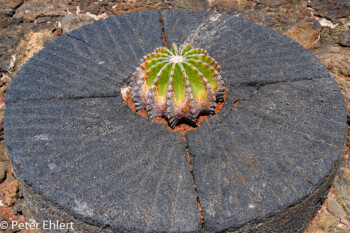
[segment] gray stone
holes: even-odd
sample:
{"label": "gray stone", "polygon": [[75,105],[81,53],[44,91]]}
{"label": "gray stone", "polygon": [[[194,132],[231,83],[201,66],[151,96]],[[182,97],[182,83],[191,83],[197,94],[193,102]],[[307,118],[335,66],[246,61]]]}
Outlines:
{"label": "gray stone", "polygon": [[98,21],[93,24],[83,26],[81,29],[73,31],[56,39],[53,43],[46,45],[45,49],[36,54],[17,74],[11,84],[11,88],[6,97],[7,102],[18,100],[30,99],[75,98],[101,96],[117,96],[120,92],[120,85],[130,78],[142,57],[146,54],[150,53],[158,47],[163,46],[163,41],[161,28],[159,20],[159,13],[155,11],[143,12],[131,13],[125,16],[117,16]]}
{"label": "gray stone", "polygon": [[332,213],[335,217],[340,218],[346,217],[346,213],[342,208],[338,202],[333,198],[332,197],[328,197],[327,202],[327,210]]}
{"label": "gray stone", "polygon": [[26,204],[24,200],[25,199],[21,199],[15,203],[12,210],[14,214],[22,214],[22,210],[25,208]]}
{"label": "gray stone", "polygon": [[0,0],[0,20],[6,17],[11,16],[15,13],[16,8],[20,6],[23,2],[23,0],[14,0],[10,1],[6,0]]}
{"label": "gray stone", "polygon": [[[349,33],[344,33],[340,36],[339,40],[339,44],[342,46],[346,47],[350,47],[350,37]],[[350,28],[347,29],[350,30]]]}
{"label": "gray stone", "polygon": [[[256,227],[263,232],[300,232],[307,227],[318,208],[314,208],[305,212],[307,217],[303,219],[292,214],[279,223],[276,219],[273,224],[266,220],[262,221],[260,216],[272,216],[271,219],[278,217],[281,210],[288,210],[288,206],[293,206],[303,202],[306,197],[315,192],[330,174],[335,173],[346,138],[346,117],[345,104],[336,82],[328,77],[316,79],[264,85],[258,89],[257,93],[248,100],[241,100],[235,108],[232,93],[236,92],[234,88],[230,92],[224,107],[219,114],[214,116],[202,123],[198,130],[188,132],[186,136],[189,153],[193,162],[194,172],[199,198],[205,221],[204,227],[210,231],[221,231],[226,230],[235,231],[252,230]],[[309,206],[322,200],[323,196],[311,198]],[[256,221],[261,222],[259,226],[253,223]]]}
{"label": "gray stone", "polygon": [[63,29],[63,33],[67,33],[84,25],[87,24],[94,22],[94,19],[91,17],[85,15],[79,16],[75,14],[68,14],[62,17],[61,17],[59,21],[60,21],[62,29]]}
{"label": "gray stone", "polygon": [[[87,98],[76,100],[39,100],[8,102],[5,114],[6,145],[17,175],[24,184],[24,196],[39,194],[46,208],[40,209],[30,198],[28,203],[37,218],[46,219],[50,216],[54,218],[66,219],[66,214],[71,213],[68,218],[79,226],[87,223],[107,227],[110,231],[129,230],[154,232],[163,230],[187,232],[198,231],[201,224],[191,175],[188,166],[185,147],[180,134],[169,134],[165,126],[141,117],[124,104],[121,98]],[[62,209],[57,217],[57,213],[46,213],[55,208]]]}
{"label": "gray stone", "polygon": [[16,60],[16,55],[14,54],[12,54],[8,56],[1,59],[0,64],[0,71],[6,71],[6,72],[10,70],[10,69],[14,67]]}
{"label": "gray stone", "polygon": [[223,70],[222,75],[228,86],[241,85],[254,85],[287,81],[307,79],[311,79],[317,77],[323,77],[328,75],[328,71],[318,60],[312,53],[304,49],[301,45],[276,31],[270,30],[263,26],[257,25],[247,20],[238,17],[201,11],[195,12],[178,10],[176,11],[163,11],[162,16],[164,24],[166,37],[168,44],[176,43],[177,45],[181,45],[189,43],[196,47],[206,49],[210,55],[219,63]]}
{"label": "gray stone", "polygon": [[14,214],[22,214],[25,218],[29,219],[33,219],[33,216],[29,208],[29,207],[24,199],[21,199],[15,203],[12,210]]}
{"label": "gray stone", "polygon": [[344,217],[343,217],[340,219],[341,223],[342,223],[346,225],[349,225],[350,224],[349,220],[348,220]]}
{"label": "gray stone", "polygon": [[[119,88],[127,82],[143,56],[164,45],[159,12],[151,11],[123,15],[105,19],[82,27],[58,38],[33,57],[16,75],[7,93],[4,120],[7,151],[27,202],[37,220],[49,219],[73,222],[78,232],[253,232],[303,232],[325,199],[337,169],[346,138],[346,107],[339,88],[326,69],[314,56],[300,45],[277,32],[238,17],[199,11],[166,11],[161,13],[167,45],[188,43],[207,50],[219,63],[223,71],[222,75],[229,90],[223,109],[218,114],[203,122],[199,128],[185,134],[193,170],[191,175],[182,136],[168,131],[165,126],[141,117],[123,103]],[[203,208],[204,224],[200,221],[198,204]]]}
{"label": "gray stone", "polygon": [[[10,164],[9,160],[5,157],[0,157],[0,183],[4,181],[6,179],[7,171],[9,171],[10,165]],[[4,143],[1,143],[0,148],[0,156],[4,156],[5,154],[5,150],[2,150],[1,146],[2,148],[4,145]],[[1,153],[2,152],[4,153]]]}
{"label": "gray stone", "polygon": [[0,163],[0,183],[4,181],[6,177],[7,169],[7,167],[2,163]]}
{"label": "gray stone", "polygon": [[315,10],[314,15],[319,17],[328,19],[332,21],[334,23],[338,23],[341,18],[346,18],[350,16],[350,5],[348,0],[327,0],[326,4],[324,0],[315,0],[307,3],[307,6],[313,8],[311,9]]}

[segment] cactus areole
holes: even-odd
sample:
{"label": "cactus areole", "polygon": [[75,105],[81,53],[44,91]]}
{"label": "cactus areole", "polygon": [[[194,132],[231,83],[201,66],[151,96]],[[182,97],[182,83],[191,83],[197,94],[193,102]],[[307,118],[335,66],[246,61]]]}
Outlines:
{"label": "cactus areole", "polygon": [[200,115],[211,115],[215,113],[215,109],[218,102],[222,102],[225,89],[223,81],[220,74],[220,67],[216,61],[208,55],[206,51],[202,49],[194,48],[190,45],[185,45],[179,50],[177,46],[173,44],[171,50],[167,48],[158,48],[154,53],[147,55],[141,60],[140,65],[134,73],[130,83],[131,89],[131,95],[137,111],[142,110],[147,110],[149,118],[162,117],[167,120],[172,128],[181,122],[187,122],[194,125]]}

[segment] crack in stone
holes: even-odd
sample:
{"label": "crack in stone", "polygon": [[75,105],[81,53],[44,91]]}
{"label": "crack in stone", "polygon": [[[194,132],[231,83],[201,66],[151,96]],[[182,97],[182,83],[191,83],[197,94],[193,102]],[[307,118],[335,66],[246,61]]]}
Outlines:
{"label": "crack in stone", "polygon": [[[187,141],[184,133],[183,135],[184,145],[185,145],[188,163],[190,168],[190,171],[192,179],[194,186],[194,190],[196,195],[196,199],[200,216],[201,222],[201,230],[205,229],[204,228],[204,217],[202,213],[201,205],[200,204],[200,200],[196,184],[193,168],[190,157],[188,149]],[[164,41],[164,45],[167,49],[167,42],[165,34],[164,24],[161,16],[161,12],[159,11],[158,10],[161,27],[163,40]]]}
{"label": "crack in stone", "polygon": [[[241,84],[240,86],[247,86],[251,86],[256,88],[253,93],[246,97],[235,100],[233,106],[228,106],[232,109],[225,115],[223,119],[225,119],[231,114],[232,110],[236,108],[241,101],[248,101],[257,95],[260,88],[266,85],[272,85],[282,83],[289,83],[298,82],[306,80],[313,80],[318,79],[323,77],[318,77],[306,78],[291,80],[278,80],[267,82],[258,83],[260,82],[253,82],[245,84]],[[187,142],[185,136],[183,136],[185,146],[191,173],[196,195],[197,202],[201,220],[202,225],[202,229],[204,229],[204,219],[201,208],[200,201],[193,169],[189,154]],[[49,100],[74,100],[100,98],[107,98],[120,97],[120,93],[115,95],[107,95],[85,96],[70,97],[54,98],[47,98],[29,99],[23,101]],[[167,44],[166,40],[164,27],[162,19],[160,12],[159,12],[161,28],[162,30],[162,34],[164,42],[164,46],[167,47]],[[68,36],[78,41],[82,42],[91,48],[96,49],[85,41],[69,34],[65,34]],[[17,102],[22,100],[12,101]],[[313,185],[309,180],[306,180]],[[124,79],[128,80],[129,78]],[[235,87],[233,84],[232,87]],[[240,87],[236,86],[238,88]]]}
{"label": "crack in stone", "polygon": [[67,36],[77,40],[77,41],[81,41],[82,42],[91,48],[96,49],[98,48],[95,48],[88,43],[82,39],[81,39],[69,34],[66,34]]}
{"label": "crack in stone", "polygon": [[158,10],[160,23],[161,25],[162,35],[164,43],[164,47],[167,48],[167,43],[165,35],[164,24],[162,18],[160,10],[159,12]]}
{"label": "crack in stone", "polygon": [[42,98],[24,99],[25,100],[19,99],[18,100],[6,101],[9,103],[28,102],[34,101],[52,100],[77,100],[92,99],[96,99],[101,98],[99,99],[108,98],[115,98],[120,97],[121,94],[113,94],[109,95],[101,95],[85,96],[67,97],[62,97]]}
{"label": "crack in stone", "polygon": [[[201,205],[200,204],[200,200],[196,184],[193,168],[190,157],[188,149],[187,141],[184,133],[183,135],[184,145],[185,145],[188,162],[190,169],[191,176],[193,181],[195,193],[196,193],[196,198],[199,212],[201,221],[201,230],[205,229],[204,228],[204,217],[202,213]],[[159,11],[158,10],[160,23],[161,25],[162,35],[164,43],[164,45],[167,49],[167,42],[165,34],[164,24],[161,16],[161,12]]]}
{"label": "crack in stone", "polygon": [[190,157],[188,149],[187,141],[185,135],[183,135],[184,144],[185,144],[186,151],[189,167],[190,167],[190,171],[194,185],[194,187],[196,195],[197,203],[200,216],[202,227],[200,228],[204,229],[204,216],[203,216],[198,192],[195,178],[194,174],[193,167]]}
{"label": "crack in stone", "polygon": [[238,84],[240,83],[234,84],[232,84],[231,87],[251,86],[255,86],[260,88],[261,87],[266,85],[270,85],[284,83],[290,83],[302,81],[314,80],[317,79],[330,77],[329,72],[327,69],[328,73],[328,76],[322,76],[306,78],[297,79],[289,80],[283,80],[267,81],[257,82],[253,82]]}
{"label": "crack in stone", "polygon": [[[308,80],[313,80],[323,78],[325,78],[320,76],[320,77],[305,78],[301,79],[290,80],[286,80],[274,81],[262,83],[251,83],[243,84],[239,86],[235,86],[237,87],[246,86],[255,86],[256,88],[252,94],[244,98],[239,99],[234,102],[233,106],[223,119],[223,120],[226,119],[233,109],[235,109],[241,101],[250,101],[248,100],[254,97],[258,94],[258,90],[262,87],[266,86],[267,85],[273,85],[282,83],[291,83]],[[232,87],[235,87],[233,84]],[[222,122],[221,120],[220,122]]]}
{"label": "crack in stone", "polygon": [[[261,87],[267,85],[265,84],[257,86],[253,92],[253,93],[248,96],[247,97],[238,99],[234,101],[233,105],[230,110],[219,122],[220,123],[226,119],[230,114],[238,105],[241,101],[250,101],[248,100],[254,97],[258,94],[258,91]],[[244,84],[243,86],[245,86]]]}

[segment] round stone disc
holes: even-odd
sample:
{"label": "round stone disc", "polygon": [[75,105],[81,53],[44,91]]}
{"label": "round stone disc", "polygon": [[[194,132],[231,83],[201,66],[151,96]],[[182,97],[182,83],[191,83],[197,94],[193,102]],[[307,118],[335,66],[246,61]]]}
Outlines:
{"label": "round stone disc", "polygon": [[[26,199],[38,222],[49,219],[74,223],[72,232],[273,232],[303,232],[323,202],[332,181],[345,145],[347,127],[345,102],[336,83],[315,56],[297,43],[277,32],[238,17],[201,11],[147,11],[108,18],[83,27],[60,37],[37,54],[18,72],[7,93],[4,121],[5,127],[5,138],[9,156]],[[169,47],[173,42],[179,46],[187,44],[204,49],[219,63],[228,92],[224,106],[218,114],[204,121],[198,128],[185,134],[186,144],[181,134],[168,131],[165,125],[156,123],[133,112],[122,100],[120,88],[127,83],[142,58],[164,44],[164,39]],[[187,158],[187,150],[193,167],[192,173]]]}
{"label": "round stone disc", "polygon": [[241,18],[206,12],[169,11],[162,13],[167,43],[188,44],[207,50],[222,68],[222,76],[229,91],[223,108],[218,114],[203,122],[199,128],[186,134],[188,149],[193,164],[194,176],[204,219],[204,228],[209,231],[266,232],[302,232],[308,226],[328,191],[346,142],[346,113],[345,102],[337,84],[329,75],[327,70],[312,53],[306,50],[299,44],[276,31],[255,24]]}

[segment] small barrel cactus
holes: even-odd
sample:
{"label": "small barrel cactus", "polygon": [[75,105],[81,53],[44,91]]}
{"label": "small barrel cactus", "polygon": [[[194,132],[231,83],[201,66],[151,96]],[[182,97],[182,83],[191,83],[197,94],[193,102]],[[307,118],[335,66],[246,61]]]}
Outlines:
{"label": "small barrel cactus", "polygon": [[202,49],[193,49],[191,45],[183,46],[181,52],[174,43],[171,49],[163,48],[159,48],[153,53],[145,56],[141,61],[139,66],[134,73],[130,83],[131,89],[131,95],[137,111],[145,109],[147,110],[149,118],[162,117],[166,118],[173,129],[179,122],[186,121],[190,123],[195,124],[199,115],[208,115],[214,114],[217,102],[222,101],[225,89],[223,81],[220,74],[220,67],[216,61],[208,55],[206,51]]}

